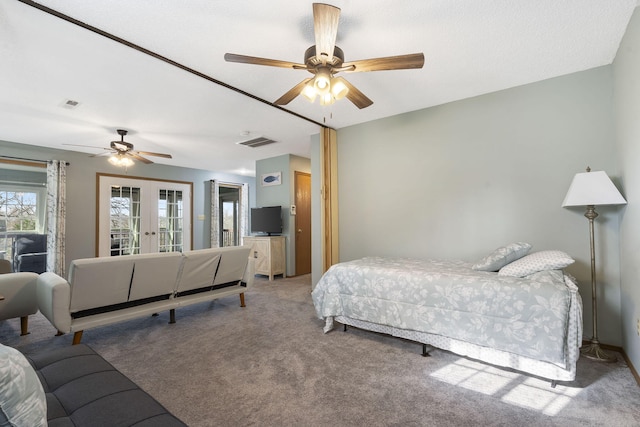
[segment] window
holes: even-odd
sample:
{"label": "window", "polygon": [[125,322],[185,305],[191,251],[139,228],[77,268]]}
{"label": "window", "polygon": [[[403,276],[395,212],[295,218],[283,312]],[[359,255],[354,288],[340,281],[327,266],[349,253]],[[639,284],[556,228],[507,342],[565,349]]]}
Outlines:
{"label": "window", "polygon": [[0,183],[0,258],[11,259],[11,249],[13,240],[16,235],[22,233],[36,233],[40,234],[44,233],[44,223],[46,196],[44,187],[35,187],[12,184],[4,184]]}
{"label": "window", "polygon": [[38,193],[33,191],[0,190],[0,215],[3,217],[2,224],[3,231],[26,231],[35,232],[39,227],[38,214]]}

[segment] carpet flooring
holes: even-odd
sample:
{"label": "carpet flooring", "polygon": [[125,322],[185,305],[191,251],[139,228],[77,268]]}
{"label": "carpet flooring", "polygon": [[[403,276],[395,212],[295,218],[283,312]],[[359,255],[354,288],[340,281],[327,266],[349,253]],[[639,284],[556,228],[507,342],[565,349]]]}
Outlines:
{"label": "carpet flooring", "polygon": [[[579,359],[576,380],[551,388],[549,381],[492,366],[436,349],[426,358],[421,357],[421,344],[353,328],[344,333],[341,327],[327,334],[322,333],[323,322],[316,318],[310,294],[311,285],[309,276],[273,280],[258,277],[246,294],[246,308],[241,308],[237,296],[176,310],[177,323],[170,326],[168,312],[85,331],[82,342],[88,344],[190,426],[559,426],[640,426],[640,389],[620,354],[616,363],[604,364],[585,359]],[[72,334],[56,337],[54,329],[45,318],[39,314],[30,317],[30,335],[19,337],[19,318],[0,322],[0,342],[28,353],[71,345]]]}

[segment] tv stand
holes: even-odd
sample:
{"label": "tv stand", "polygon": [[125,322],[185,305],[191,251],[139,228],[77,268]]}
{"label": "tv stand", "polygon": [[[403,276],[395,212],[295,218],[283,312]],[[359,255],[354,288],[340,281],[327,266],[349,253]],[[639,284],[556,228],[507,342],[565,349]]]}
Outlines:
{"label": "tv stand", "polygon": [[252,253],[255,260],[255,274],[267,275],[272,282],[275,275],[281,274],[284,279],[286,276],[286,263],[285,236],[244,236],[244,245],[252,246]]}

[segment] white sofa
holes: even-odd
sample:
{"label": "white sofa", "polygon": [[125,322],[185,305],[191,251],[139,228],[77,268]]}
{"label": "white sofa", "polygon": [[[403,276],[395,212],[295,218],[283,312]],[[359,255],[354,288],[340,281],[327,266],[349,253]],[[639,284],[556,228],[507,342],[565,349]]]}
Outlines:
{"label": "white sofa", "polygon": [[67,280],[51,272],[42,273],[37,280],[37,300],[40,311],[60,333],[74,332],[73,344],[80,343],[83,330],[157,313],[164,310],[170,310],[170,323],[175,323],[175,309],[183,306],[233,295],[240,295],[240,306],[245,307],[244,293],[254,282],[254,259],[249,257],[251,251],[249,246],[204,249],[193,251],[81,259],[72,261]]}
{"label": "white sofa", "polygon": [[36,313],[38,310],[36,299],[37,274],[32,272],[20,272],[12,273],[0,274],[0,295],[4,298],[0,302],[0,320],[3,320],[20,317],[21,321],[21,335],[28,335],[28,316]]}

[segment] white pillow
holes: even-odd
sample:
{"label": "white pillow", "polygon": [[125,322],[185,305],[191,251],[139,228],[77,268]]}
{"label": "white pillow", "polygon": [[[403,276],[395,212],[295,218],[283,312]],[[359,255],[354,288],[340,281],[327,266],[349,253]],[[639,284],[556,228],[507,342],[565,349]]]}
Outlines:
{"label": "white pillow", "polygon": [[47,410],[45,393],[35,371],[25,357],[17,350],[0,344],[0,425],[47,427]]}
{"label": "white pillow", "polygon": [[504,266],[526,255],[530,250],[532,246],[527,243],[520,242],[516,243],[513,243],[495,250],[490,254],[471,267],[475,270],[495,272]]}
{"label": "white pillow", "polygon": [[555,270],[564,268],[576,261],[563,251],[555,250],[547,250],[532,253],[509,264],[500,269],[498,275],[521,277],[527,276],[534,273],[545,270]]}

